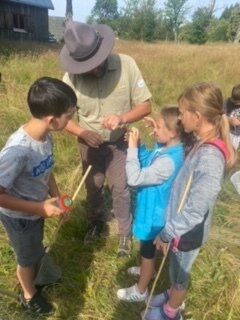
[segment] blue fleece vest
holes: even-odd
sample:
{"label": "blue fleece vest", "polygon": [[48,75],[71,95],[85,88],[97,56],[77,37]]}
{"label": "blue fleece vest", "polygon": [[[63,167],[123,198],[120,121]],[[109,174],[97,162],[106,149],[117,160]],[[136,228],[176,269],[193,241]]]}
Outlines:
{"label": "blue fleece vest", "polygon": [[150,166],[157,157],[169,157],[173,161],[174,167],[173,173],[166,181],[159,185],[139,187],[137,190],[136,199],[136,207],[134,216],[133,233],[136,238],[140,240],[154,240],[164,226],[165,222],[165,212],[168,204],[171,188],[174,180],[179,170],[183,164],[184,158],[184,149],[182,144],[178,144],[168,149],[156,144],[152,151],[147,150],[144,146],[140,146],[138,155],[141,167],[142,168]]}

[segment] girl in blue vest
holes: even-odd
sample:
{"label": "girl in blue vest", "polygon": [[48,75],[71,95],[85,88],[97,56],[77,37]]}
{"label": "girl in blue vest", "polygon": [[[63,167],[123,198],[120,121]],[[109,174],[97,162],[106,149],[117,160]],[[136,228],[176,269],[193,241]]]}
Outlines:
{"label": "girl in blue vest", "polygon": [[151,118],[146,118],[148,122],[153,128],[153,133],[157,142],[152,150],[147,150],[144,144],[139,146],[139,133],[138,129],[134,128],[129,132],[126,168],[128,183],[130,186],[137,187],[135,217],[133,225],[133,235],[142,242],[140,251],[141,257],[141,266],[129,268],[128,273],[132,275],[139,275],[139,282],[129,288],[119,289],[117,295],[120,300],[132,302],[143,301],[148,297],[148,285],[154,274],[154,269],[155,246],[153,242],[165,224],[165,212],[168,202],[171,188],[174,180],[179,170],[183,164],[185,154],[183,141],[187,138],[179,119],[179,112],[178,107],[172,106],[162,109],[159,116],[156,121]]}

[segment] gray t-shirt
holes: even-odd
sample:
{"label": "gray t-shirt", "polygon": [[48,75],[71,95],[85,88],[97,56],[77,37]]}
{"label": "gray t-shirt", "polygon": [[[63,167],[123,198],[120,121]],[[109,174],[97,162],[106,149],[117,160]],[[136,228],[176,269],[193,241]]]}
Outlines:
{"label": "gray t-shirt", "polygon": [[[42,142],[35,140],[28,135],[22,127],[21,127],[10,136],[6,144],[0,153],[0,186],[6,189],[6,193],[18,198],[38,202],[45,200],[47,198],[49,189],[48,183],[52,167],[54,163],[52,147],[52,140],[50,135],[47,135],[45,141]],[[23,212],[15,211],[0,207],[0,212],[3,214],[13,218],[21,218],[33,220],[40,218],[36,215],[30,215]]]}

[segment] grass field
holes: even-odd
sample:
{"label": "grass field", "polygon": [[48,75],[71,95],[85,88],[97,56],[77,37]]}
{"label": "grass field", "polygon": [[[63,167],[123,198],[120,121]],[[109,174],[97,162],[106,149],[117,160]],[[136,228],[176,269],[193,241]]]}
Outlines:
{"label": "grass field", "polygon": [[[132,285],[135,281],[125,274],[127,267],[138,263],[138,243],[134,241],[134,250],[131,257],[118,260],[116,256],[117,240],[113,223],[109,224],[109,235],[94,246],[84,246],[83,239],[86,230],[85,213],[85,191],[82,191],[78,199],[77,205],[71,216],[70,221],[63,226],[52,249],[52,253],[63,270],[62,284],[48,289],[47,294],[58,310],[49,320],[63,319],[68,320],[137,320],[145,305],[120,303],[116,296],[116,290],[121,287]],[[240,240],[239,197],[228,180],[229,172],[216,206],[210,239],[201,251],[200,255],[193,269],[191,284],[184,314],[184,319],[193,320],[240,320]],[[128,54],[135,58],[153,95],[153,106],[155,113],[162,105],[175,103],[183,88],[190,84],[201,81],[213,82],[220,85],[225,96],[230,94],[232,86],[239,83],[240,67],[239,62],[240,46],[218,44],[202,46],[178,45],[164,43],[156,44],[147,44],[139,42],[127,42],[117,41],[115,51]],[[0,70],[2,77],[0,84],[0,148],[4,145],[8,136],[30,117],[26,104],[26,94],[31,83],[38,77],[47,75],[62,78],[62,72],[58,63],[59,48],[55,46],[34,46],[0,43]],[[78,146],[74,138],[63,132],[54,135],[56,164],[54,171],[62,193],[72,194],[78,184],[81,177]],[[13,252],[7,242],[4,231],[0,225],[0,288],[15,293],[17,285]],[[0,320],[28,320],[34,318],[25,313],[11,297],[0,296]],[[167,265],[166,265],[157,285],[156,293],[164,289],[168,286]],[[47,220],[46,225],[45,243],[47,244],[57,224],[57,220]],[[149,142],[147,135],[142,138]]]}

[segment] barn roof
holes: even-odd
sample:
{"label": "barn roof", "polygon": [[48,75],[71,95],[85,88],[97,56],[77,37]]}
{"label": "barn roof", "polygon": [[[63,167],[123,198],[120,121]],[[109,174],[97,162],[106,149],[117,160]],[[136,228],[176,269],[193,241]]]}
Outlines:
{"label": "barn roof", "polygon": [[7,0],[10,2],[16,3],[29,5],[39,7],[50,9],[54,9],[54,7],[51,0]]}

